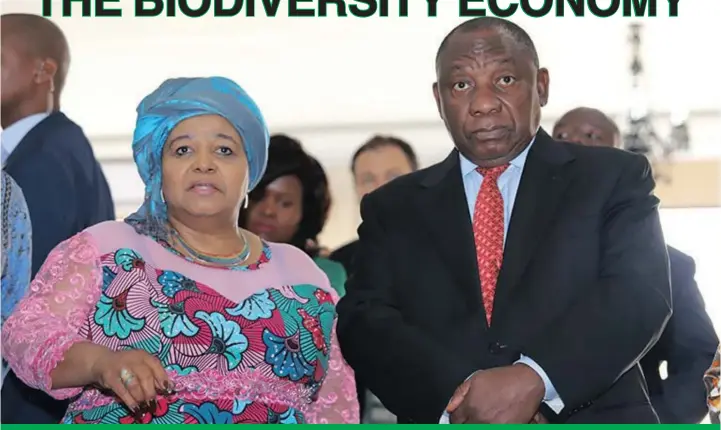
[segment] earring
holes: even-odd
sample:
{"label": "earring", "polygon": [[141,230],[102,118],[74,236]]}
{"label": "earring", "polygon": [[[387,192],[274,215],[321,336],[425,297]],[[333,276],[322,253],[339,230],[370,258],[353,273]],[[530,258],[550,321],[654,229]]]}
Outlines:
{"label": "earring", "polygon": [[164,205],[166,202],[164,195],[164,194],[161,190],[161,200]]}
{"label": "earring", "polygon": [[249,200],[247,194],[246,197],[244,199],[243,208],[246,209],[248,208]]}

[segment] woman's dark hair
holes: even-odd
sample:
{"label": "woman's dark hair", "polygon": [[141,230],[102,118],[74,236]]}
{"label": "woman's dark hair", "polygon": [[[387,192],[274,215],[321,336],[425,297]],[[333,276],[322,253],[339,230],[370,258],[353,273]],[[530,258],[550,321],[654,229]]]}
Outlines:
{"label": "woman's dark hair", "polygon": [[394,146],[400,149],[405,154],[412,169],[414,171],[418,169],[418,162],[416,154],[410,145],[401,139],[392,136],[376,135],[371,138],[357,149],[354,154],[351,161],[351,170],[355,175],[355,165],[358,157],[365,152],[383,147]]}
{"label": "woman's dark hair", "polygon": [[[331,204],[331,197],[327,177],[320,163],[314,158],[304,151],[301,144],[297,139],[281,134],[271,136],[269,145],[268,164],[264,175],[258,185],[249,195],[251,203],[262,200],[267,186],[278,178],[286,176],[296,176],[302,184],[302,214],[300,223],[294,236],[289,243],[294,246],[304,250],[312,257],[316,256],[318,251],[314,249],[307,249],[306,242],[310,239],[317,243],[317,237],[325,225]],[[247,211],[241,209],[238,224],[242,227],[246,226]]]}

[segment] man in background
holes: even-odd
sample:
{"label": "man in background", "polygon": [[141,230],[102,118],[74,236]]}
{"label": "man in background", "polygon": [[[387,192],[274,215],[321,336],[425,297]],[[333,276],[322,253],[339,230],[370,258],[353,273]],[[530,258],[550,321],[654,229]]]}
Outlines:
{"label": "man in background", "polygon": [[[7,14],[0,17],[2,78],[0,120],[2,127],[2,160],[4,168],[17,183],[24,193],[33,227],[32,250],[32,277],[36,274],[51,250],[62,241],[97,223],[115,218],[114,207],[108,184],[96,159],[89,142],[81,128],[60,111],[60,97],[66,81],[70,58],[67,41],[63,33],[54,23],[40,16],[25,14]],[[3,384],[2,401],[2,422],[6,424],[17,423],[56,423],[62,418],[68,402],[59,402],[40,392],[27,387],[10,373]]]}
{"label": "man in background", "polygon": [[[673,314],[658,342],[640,362],[645,375],[652,403],[662,423],[669,424],[700,423],[707,413],[703,375],[713,357],[719,342],[712,323],[706,311],[703,298],[695,281],[695,262],[691,257],[668,245],[672,288]],[[599,110],[581,107],[565,113],[554,126],[553,134],[556,139],[590,146],[621,147],[621,135],[618,127],[609,117]],[[659,370],[663,361],[667,363],[668,377],[664,380]]]}
{"label": "man in background", "polygon": [[[418,170],[418,160],[413,148],[406,142],[396,137],[376,135],[359,147],[352,156],[351,167],[357,196],[360,200],[367,194],[398,177]],[[362,423],[393,423],[397,421],[395,416],[384,408],[379,400],[372,393],[368,392],[362,382],[356,377],[361,420]],[[354,267],[354,261],[359,242],[355,240],[332,252],[329,258],[342,264],[350,278]]]}
{"label": "man in background", "polygon": [[[359,200],[369,193],[374,191],[383,185],[398,177],[418,170],[418,160],[413,148],[406,142],[396,137],[378,135],[373,137],[357,149],[352,157],[351,166],[356,192]],[[338,249],[331,254],[330,258],[343,264],[347,273],[351,275],[354,258],[359,241],[355,240]]]}

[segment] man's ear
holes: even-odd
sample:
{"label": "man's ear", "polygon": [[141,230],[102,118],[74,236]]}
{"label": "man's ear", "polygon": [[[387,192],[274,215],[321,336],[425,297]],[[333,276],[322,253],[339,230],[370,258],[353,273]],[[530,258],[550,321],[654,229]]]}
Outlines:
{"label": "man's ear", "polygon": [[539,68],[537,75],[537,91],[539,98],[540,105],[543,107],[548,103],[549,93],[549,81],[550,79],[548,70],[545,68]]}
{"label": "man's ear", "polygon": [[58,70],[58,65],[56,61],[52,59],[46,59],[41,62],[37,69],[35,73],[34,80],[36,84],[42,84],[48,82],[53,82],[56,74]]}
{"label": "man's ear", "polygon": [[437,107],[438,112],[440,117],[442,117],[442,111],[440,95],[438,82],[434,82],[432,88],[433,88],[433,92]]}

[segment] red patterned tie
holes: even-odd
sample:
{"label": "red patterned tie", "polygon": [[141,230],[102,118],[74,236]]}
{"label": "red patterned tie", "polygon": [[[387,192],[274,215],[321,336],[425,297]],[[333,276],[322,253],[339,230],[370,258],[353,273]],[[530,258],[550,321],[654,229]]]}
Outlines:
{"label": "red patterned tie", "polygon": [[487,318],[487,322],[490,327],[497,280],[502,265],[504,237],[504,202],[497,183],[498,177],[510,166],[508,164],[491,168],[476,168],[483,177],[482,185],[478,194],[474,210],[473,227],[475,244],[482,291],[483,302]]}

